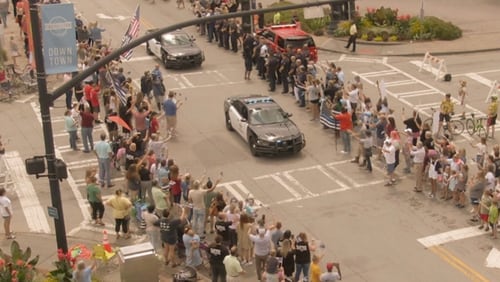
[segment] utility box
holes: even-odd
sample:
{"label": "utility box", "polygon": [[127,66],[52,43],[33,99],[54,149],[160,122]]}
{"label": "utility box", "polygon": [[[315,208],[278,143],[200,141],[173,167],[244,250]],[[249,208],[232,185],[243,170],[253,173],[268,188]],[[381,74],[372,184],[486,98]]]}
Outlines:
{"label": "utility box", "polygon": [[156,256],[153,245],[149,242],[129,246],[121,247],[118,252],[118,256],[120,261],[120,267],[121,281],[124,282],[149,281],[158,281],[159,277],[159,265],[160,263]]}

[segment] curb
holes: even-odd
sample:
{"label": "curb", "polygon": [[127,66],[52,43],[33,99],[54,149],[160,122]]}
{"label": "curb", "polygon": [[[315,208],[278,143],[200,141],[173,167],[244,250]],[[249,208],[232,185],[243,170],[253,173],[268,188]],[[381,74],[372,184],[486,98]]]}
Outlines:
{"label": "curb", "polygon": [[[492,52],[496,52],[500,51],[500,48],[488,48],[484,49],[470,50],[454,51],[432,52],[431,53],[436,56],[444,56],[453,55],[468,54],[483,53]],[[411,57],[424,56],[426,52],[418,52],[416,53],[412,53],[390,54],[376,54],[377,56],[396,57]],[[321,47],[317,47],[317,49],[322,51],[334,53],[345,54],[352,54],[351,52],[347,52],[343,50],[338,50]],[[357,54],[361,55],[365,54],[361,54],[357,53]],[[374,54],[370,54],[368,55],[372,55]]]}

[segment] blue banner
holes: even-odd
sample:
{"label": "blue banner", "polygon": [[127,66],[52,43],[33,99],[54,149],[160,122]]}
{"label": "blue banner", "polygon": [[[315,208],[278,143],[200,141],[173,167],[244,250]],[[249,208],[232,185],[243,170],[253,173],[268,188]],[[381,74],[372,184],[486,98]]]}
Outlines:
{"label": "blue banner", "polygon": [[49,5],[40,5],[40,11],[42,28],[42,39],[44,62],[46,74],[52,74],[73,72],[78,70],[75,28],[75,20],[73,4],[51,4]]}

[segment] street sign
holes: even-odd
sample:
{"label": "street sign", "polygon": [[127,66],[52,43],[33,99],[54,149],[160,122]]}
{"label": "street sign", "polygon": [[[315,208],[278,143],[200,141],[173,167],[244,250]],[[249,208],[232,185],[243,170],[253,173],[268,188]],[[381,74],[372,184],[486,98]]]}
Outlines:
{"label": "street sign", "polygon": [[58,219],[59,219],[58,211],[57,208],[53,207],[49,207],[51,206],[47,207],[48,211],[48,215],[51,217],[52,217],[57,220]]}

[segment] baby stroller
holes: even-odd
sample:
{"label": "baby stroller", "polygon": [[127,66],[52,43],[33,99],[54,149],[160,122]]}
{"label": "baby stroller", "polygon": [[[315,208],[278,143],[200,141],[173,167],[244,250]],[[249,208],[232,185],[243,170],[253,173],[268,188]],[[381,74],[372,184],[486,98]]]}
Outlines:
{"label": "baby stroller", "polygon": [[185,266],[185,267],[173,275],[173,282],[193,282],[197,281],[197,272],[195,268],[189,266]]}

